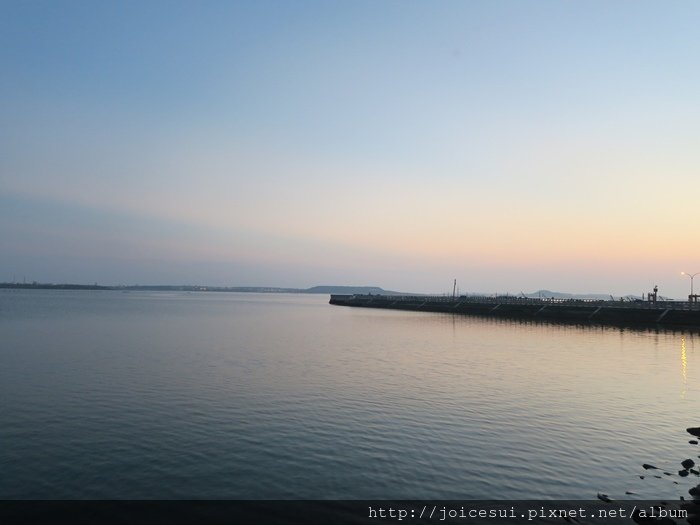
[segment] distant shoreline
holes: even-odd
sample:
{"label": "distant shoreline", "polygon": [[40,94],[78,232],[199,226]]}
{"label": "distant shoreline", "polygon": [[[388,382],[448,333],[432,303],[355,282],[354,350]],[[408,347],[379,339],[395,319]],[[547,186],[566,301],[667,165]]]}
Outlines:
{"label": "distant shoreline", "polygon": [[129,291],[174,291],[197,292],[225,292],[248,293],[287,293],[310,294],[341,294],[345,293],[356,294],[398,295],[400,293],[386,290],[379,287],[363,286],[317,286],[305,289],[297,288],[265,287],[229,287],[185,285],[137,285],[103,286],[96,283],[91,285],[83,284],[61,284],[32,282],[32,283],[6,283],[0,283],[0,289],[56,290],[106,290]]}
{"label": "distant shoreline", "polygon": [[[72,290],[155,291],[180,292],[221,292],[244,293],[297,294],[353,295],[412,296],[434,296],[441,295],[448,296],[452,294],[439,294],[411,293],[386,290],[377,286],[325,285],[315,286],[308,288],[296,288],[261,286],[215,286],[193,285],[112,285],[61,283],[42,283],[34,281],[30,283],[0,282],[0,289],[49,290]],[[495,297],[500,296],[534,298],[601,300],[617,300],[612,295],[604,294],[575,294],[558,292],[547,290],[541,290],[527,294],[468,293],[467,296],[474,296]],[[638,296],[618,296],[619,300],[634,301]],[[664,300],[675,300],[667,298],[660,298]]]}
{"label": "distant shoreline", "polygon": [[66,284],[26,283],[0,283],[0,289],[44,289],[67,290],[111,290],[116,288],[111,287],[96,285]]}

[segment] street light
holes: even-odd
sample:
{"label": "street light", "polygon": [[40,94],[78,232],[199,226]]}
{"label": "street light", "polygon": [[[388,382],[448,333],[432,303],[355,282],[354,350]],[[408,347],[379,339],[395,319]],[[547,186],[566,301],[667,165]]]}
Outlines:
{"label": "street light", "polygon": [[682,275],[688,276],[691,280],[691,289],[690,294],[691,296],[694,294],[693,289],[693,280],[695,276],[700,274],[700,272],[697,272],[693,274],[689,274],[685,272],[681,272],[681,276]]}

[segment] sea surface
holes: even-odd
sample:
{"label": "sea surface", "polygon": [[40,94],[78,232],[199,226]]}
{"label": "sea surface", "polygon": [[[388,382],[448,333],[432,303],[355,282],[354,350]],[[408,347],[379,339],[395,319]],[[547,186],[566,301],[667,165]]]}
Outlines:
{"label": "sea surface", "polygon": [[[1,290],[0,305],[0,499],[592,499],[599,491],[618,498],[675,497],[686,494],[690,481],[677,476],[681,460],[700,454],[684,429],[700,425],[700,339],[697,333],[548,324],[436,314],[330,306],[327,295]],[[642,469],[643,462],[660,467],[660,471]]]}

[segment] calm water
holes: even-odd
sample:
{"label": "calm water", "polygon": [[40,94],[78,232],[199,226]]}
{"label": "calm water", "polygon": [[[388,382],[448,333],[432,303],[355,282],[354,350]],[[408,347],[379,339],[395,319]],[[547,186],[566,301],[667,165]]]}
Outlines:
{"label": "calm water", "polygon": [[0,298],[0,498],[148,498],[301,499],[420,498],[464,499],[511,498],[594,498],[598,491],[622,498],[628,489],[643,497],[682,496],[689,487],[678,477],[640,480],[641,463],[653,463],[675,474],[680,460],[700,454],[688,441],[686,426],[700,426],[699,360],[700,338],[692,334],[522,323],[435,314],[347,308],[327,305],[328,296],[4,290]]}

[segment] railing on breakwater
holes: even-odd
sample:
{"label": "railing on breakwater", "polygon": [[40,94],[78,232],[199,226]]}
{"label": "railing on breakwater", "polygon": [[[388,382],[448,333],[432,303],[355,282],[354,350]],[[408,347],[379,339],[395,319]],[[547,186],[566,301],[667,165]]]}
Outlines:
{"label": "railing on breakwater", "polygon": [[330,303],[341,306],[389,309],[523,319],[538,319],[561,322],[613,324],[618,325],[672,326],[700,329],[700,304],[681,301],[599,300],[582,299],[532,298],[513,296],[458,296],[382,295],[355,295],[331,295]]}

